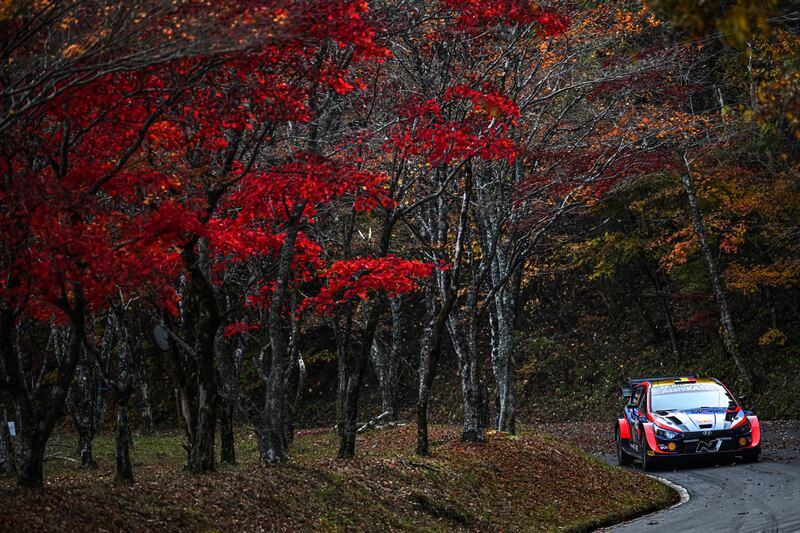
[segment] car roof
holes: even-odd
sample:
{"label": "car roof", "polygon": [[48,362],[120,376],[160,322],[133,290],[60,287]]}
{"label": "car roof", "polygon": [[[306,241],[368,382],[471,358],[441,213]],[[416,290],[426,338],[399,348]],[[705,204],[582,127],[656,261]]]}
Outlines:
{"label": "car roof", "polygon": [[692,383],[705,384],[720,384],[717,380],[713,378],[699,378],[688,380],[677,380],[673,379],[669,379],[655,380],[650,382],[652,386],[657,387],[670,385],[674,385],[684,383],[688,384]]}

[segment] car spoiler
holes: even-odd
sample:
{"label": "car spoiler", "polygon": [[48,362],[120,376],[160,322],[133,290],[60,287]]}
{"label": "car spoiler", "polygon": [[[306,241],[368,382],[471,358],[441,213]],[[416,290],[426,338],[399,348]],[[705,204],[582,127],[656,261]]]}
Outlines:
{"label": "car spoiler", "polygon": [[687,376],[657,376],[651,377],[629,378],[629,383],[621,386],[621,394],[623,398],[628,399],[632,397],[634,386],[640,383],[645,382],[660,381],[664,380],[665,381],[672,380],[678,383],[683,381],[694,380],[698,379],[699,375],[691,375]]}

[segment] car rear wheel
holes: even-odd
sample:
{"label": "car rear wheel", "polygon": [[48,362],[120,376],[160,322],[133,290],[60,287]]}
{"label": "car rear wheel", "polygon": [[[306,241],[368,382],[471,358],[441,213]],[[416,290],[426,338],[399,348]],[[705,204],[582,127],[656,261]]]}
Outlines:
{"label": "car rear wheel", "polygon": [[627,466],[633,464],[633,458],[624,450],[623,445],[622,439],[620,433],[618,425],[615,429],[615,439],[616,443],[618,464],[621,466]]}

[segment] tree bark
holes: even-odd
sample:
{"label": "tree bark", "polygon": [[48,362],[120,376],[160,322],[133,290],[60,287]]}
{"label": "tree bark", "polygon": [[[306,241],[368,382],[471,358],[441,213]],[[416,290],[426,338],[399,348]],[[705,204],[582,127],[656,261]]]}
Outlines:
{"label": "tree bark", "polygon": [[128,406],[131,393],[130,388],[125,388],[116,395],[116,451],[115,455],[116,465],[116,480],[125,483],[134,483],[133,469],[130,454],[130,447],[132,439],[128,417]]}
{"label": "tree bark", "polygon": [[220,413],[220,461],[232,465],[236,463],[235,440],[233,421],[235,406],[230,402],[224,401],[219,411]]}
{"label": "tree bark", "polygon": [[[19,456],[20,462],[18,472],[17,484],[22,487],[39,488],[43,486],[43,465],[45,449],[45,440],[41,434],[40,428],[35,427],[26,429],[20,432],[20,449]],[[24,421],[20,420],[21,424],[21,428],[25,428]]]}
{"label": "tree bark", "polygon": [[[426,294],[426,311],[427,327],[420,355],[418,403],[417,408],[417,442],[416,453],[422,456],[429,455],[428,416],[430,393],[437,368],[439,356],[441,352],[442,339],[451,310],[456,301],[465,240],[466,236],[469,205],[472,188],[472,167],[467,165],[464,175],[464,186],[462,191],[453,256],[453,266],[451,271],[436,270],[435,275],[442,306],[437,311],[435,301],[435,289],[429,285],[429,290]],[[436,218],[436,233],[432,244],[443,245],[447,239],[447,226],[446,207],[440,197]]]}
{"label": "tree bark", "polygon": [[279,255],[275,289],[269,309],[268,320],[270,343],[270,366],[267,378],[262,431],[258,432],[260,461],[264,463],[278,463],[284,461],[286,457],[284,426],[286,403],[285,373],[287,369],[290,327],[283,312],[287,299],[296,239],[299,230],[298,221],[304,207],[302,203],[297,205],[284,233],[284,241]]}
{"label": "tree bark", "polygon": [[286,432],[289,445],[293,444],[297,417],[298,413],[299,413],[305,387],[305,381],[307,376],[307,372],[304,360],[301,353],[298,350],[297,359],[297,365],[298,371],[297,382],[294,401],[291,408],[291,416],[287,425]]}
{"label": "tree bark", "polygon": [[12,337],[16,317],[14,313],[6,309],[0,312],[0,357],[2,357],[3,369],[9,382],[8,392],[14,405],[19,424],[19,460],[17,478],[17,485],[27,487],[43,487],[43,466],[45,446],[56,422],[62,414],[66,399],[79,357],[81,344],[79,332],[75,329],[83,326],[85,304],[80,292],[80,287],[75,285],[76,292],[74,308],[69,308],[71,330],[67,350],[60,364],[48,398],[40,387],[34,390],[29,389],[20,364],[20,356],[15,347]]}
{"label": "tree bark", "polygon": [[193,473],[205,473],[213,471],[215,467],[215,442],[216,434],[215,387],[205,383],[207,378],[203,378],[198,385],[198,391],[196,399],[197,405],[197,416],[193,430],[193,437],[190,449],[189,469]]}
{"label": "tree bark", "polygon": [[[496,430],[515,434],[516,430],[515,404],[516,380],[514,353],[514,330],[516,297],[518,292],[520,273],[516,272],[513,280],[496,293],[491,309],[490,321],[492,337],[492,363],[497,389],[496,393],[497,399]],[[499,279],[502,275],[504,265],[496,264],[493,268],[495,278]]]}
{"label": "tree bark", "polygon": [[0,412],[0,477],[13,476],[17,474],[16,461],[12,439],[9,431],[8,424],[9,420],[4,399],[4,404]]}
{"label": "tree bark", "polygon": [[[346,336],[337,335],[339,361],[339,383],[337,403],[338,418],[337,423],[340,441],[337,457],[341,459],[354,458],[357,429],[358,404],[360,391],[368,364],[377,326],[385,307],[384,298],[378,298],[364,305],[366,317],[359,345],[352,349],[349,332],[351,331],[354,311],[352,307],[348,311],[346,321]],[[393,228],[396,220],[392,211],[385,211],[378,245],[374,257],[383,257],[388,253]],[[349,250],[350,243],[346,245]]]}
{"label": "tree bark", "polygon": [[748,388],[752,390],[753,382],[750,372],[739,351],[733,320],[728,305],[717,263],[708,242],[704,221],[699,206],[693,179],[693,175],[690,162],[685,152],[683,156],[686,172],[682,174],[682,180],[689,202],[691,218],[701,251],[706,263],[712,287],[718,307],[722,329],[723,344],[727,352],[731,356]]}
{"label": "tree bark", "polygon": [[417,414],[417,437],[416,454],[423,456],[429,455],[428,422],[430,394],[430,389],[433,380],[432,361],[434,338],[434,333],[437,315],[435,291],[431,282],[426,291],[426,303],[425,326],[422,337],[418,370],[419,378],[418,398],[416,416]]}
{"label": "tree bark", "polygon": [[[476,443],[485,441],[485,435],[487,415],[487,391],[482,375],[477,345],[472,338],[466,339],[459,322],[459,317],[455,310],[448,322],[451,340],[458,359],[463,408],[463,418],[462,441]],[[469,303],[465,306],[469,309]]]}
{"label": "tree bark", "polygon": [[180,393],[181,414],[187,438],[187,468],[194,474],[212,472],[215,467],[215,457],[217,389],[217,372],[215,366],[215,341],[221,321],[219,308],[213,288],[206,274],[205,246],[202,240],[198,244],[200,258],[188,246],[184,253],[184,262],[189,268],[189,277],[184,307],[184,328],[187,339],[193,339],[192,353],[178,359],[172,367]]}
{"label": "tree bark", "polygon": [[67,409],[71,416],[78,435],[78,452],[82,468],[96,468],[97,464],[93,454],[93,443],[96,433],[95,423],[98,395],[98,383],[96,366],[93,361],[88,360],[84,351],[84,357],[76,369],[75,381],[68,397]]}
{"label": "tree bark", "polygon": [[397,421],[399,416],[398,409],[399,365],[403,341],[404,321],[401,296],[390,299],[391,321],[389,347],[376,335],[373,341],[371,353],[372,364],[378,379],[381,396],[381,413],[387,413],[386,420]]}
{"label": "tree bark", "polygon": [[144,361],[140,361],[140,369],[138,378],[141,404],[141,431],[146,434],[152,433],[154,429],[154,423],[147,374]]}
{"label": "tree bark", "polygon": [[386,418],[391,421],[397,421],[399,416],[398,409],[398,396],[400,361],[404,339],[403,335],[405,327],[404,315],[402,307],[402,297],[390,298],[391,320],[390,341],[388,349],[376,338],[373,343],[373,348],[371,352],[373,365],[378,377],[381,396],[382,413],[388,413]]}
{"label": "tree bark", "polygon": [[347,359],[345,369],[344,398],[342,403],[343,411],[343,417],[339,424],[340,447],[337,456],[340,460],[354,457],[357,429],[358,403],[361,388],[368,363],[375,332],[383,309],[383,303],[380,299],[367,304],[367,315],[365,328],[363,332],[360,345],[355,354],[349,353]]}
{"label": "tree bark", "polygon": [[[130,449],[132,438],[129,423],[129,403],[133,390],[133,373],[132,368],[134,351],[123,311],[113,308],[109,309],[106,332],[101,349],[101,356],[97,361],[102,373],[101,376],[111,390],[115,405],[116,419],[116,446],[115,453],[116,481],[124,483],[133,484],[134,480],[132,463],[130,457]],[[112,380],[103,369],[107,369],[114,354],[116,354],[117,369],[116,378]]]}
{"label": "tree bark", "polygon": [[102,434],[105,415],[106,401],[106,395],[107,391],[102,391],[98,390],[97,401],[93,415],[94,419],[95,434],[97,435]]}
{"label": "tree bark", "polygon": [[93,445],[94,435],[90,433],[86,433],[81,431],[78,436],[78,447],[81,466],[85,468],[97,468],[97,463],[93,455]]}
{"label": "tree bark", "polygon": [[[297,294],[292,294],[291,299],[291,329],[289,354],[291,354],[289,369],[285,375],[286,407],[284,414],[284,424],[283,433],[285,439],[284,443],[287,448],[293,444],[294,440],[297,416],[299,412],[305,385],[305,379],[307,374],[305,364],[299,348],[300,322],[297,312]],[[291,378],[295,368],[297,369],[294,399],[290,402]]]}
{"label": "tree bark", "polygon": [[646,274],[653,284],[656,291],[658,300],[667,325],[668,333],[672,350],[675,357],[676,362],[680,361],[680,352],[678,344],[677,335],[672,314],[666,294],[658,272],[651,270],[647,263],[647,259],[642,259],[641,261]]}

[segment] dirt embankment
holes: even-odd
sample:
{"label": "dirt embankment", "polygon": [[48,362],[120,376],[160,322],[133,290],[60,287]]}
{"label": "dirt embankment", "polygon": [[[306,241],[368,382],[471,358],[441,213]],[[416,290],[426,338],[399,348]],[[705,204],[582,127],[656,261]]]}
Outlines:
{"label": "dirt embankment", "polygon": [[460,444],[458,427],[438,426],[432,432],[433,456],[421,459],[413,454],[415,434],[413,426],[370,432],[360,437],[358,458],[351,461],[335,461],[336,437],[329,432],[311,431],[298,435],[289,463],[273,467],[259,466],[252,436],[243,436],[239,444],[239,464],[206,476],[192,476],[180,470],[183,454],[179,435],[167,434],[138,438],[134,449],[137,483],[131,487],[113,483],[113,442],[105,436],[96,445],[101,468],[95,471],[80,470],[73,463],[56,460],[47,462],[47,487],[36,491],[13,488],[10,480],[0,481],[0,511],[6,528],[13,531],[137,531],[141,530],[222,531],[461,530],[520,531],[585,530],[671,503],[674,495],[662,485],[637,474],[610,467],[557,438],[531,430],[518,437],[492,433],[483,446]]}

